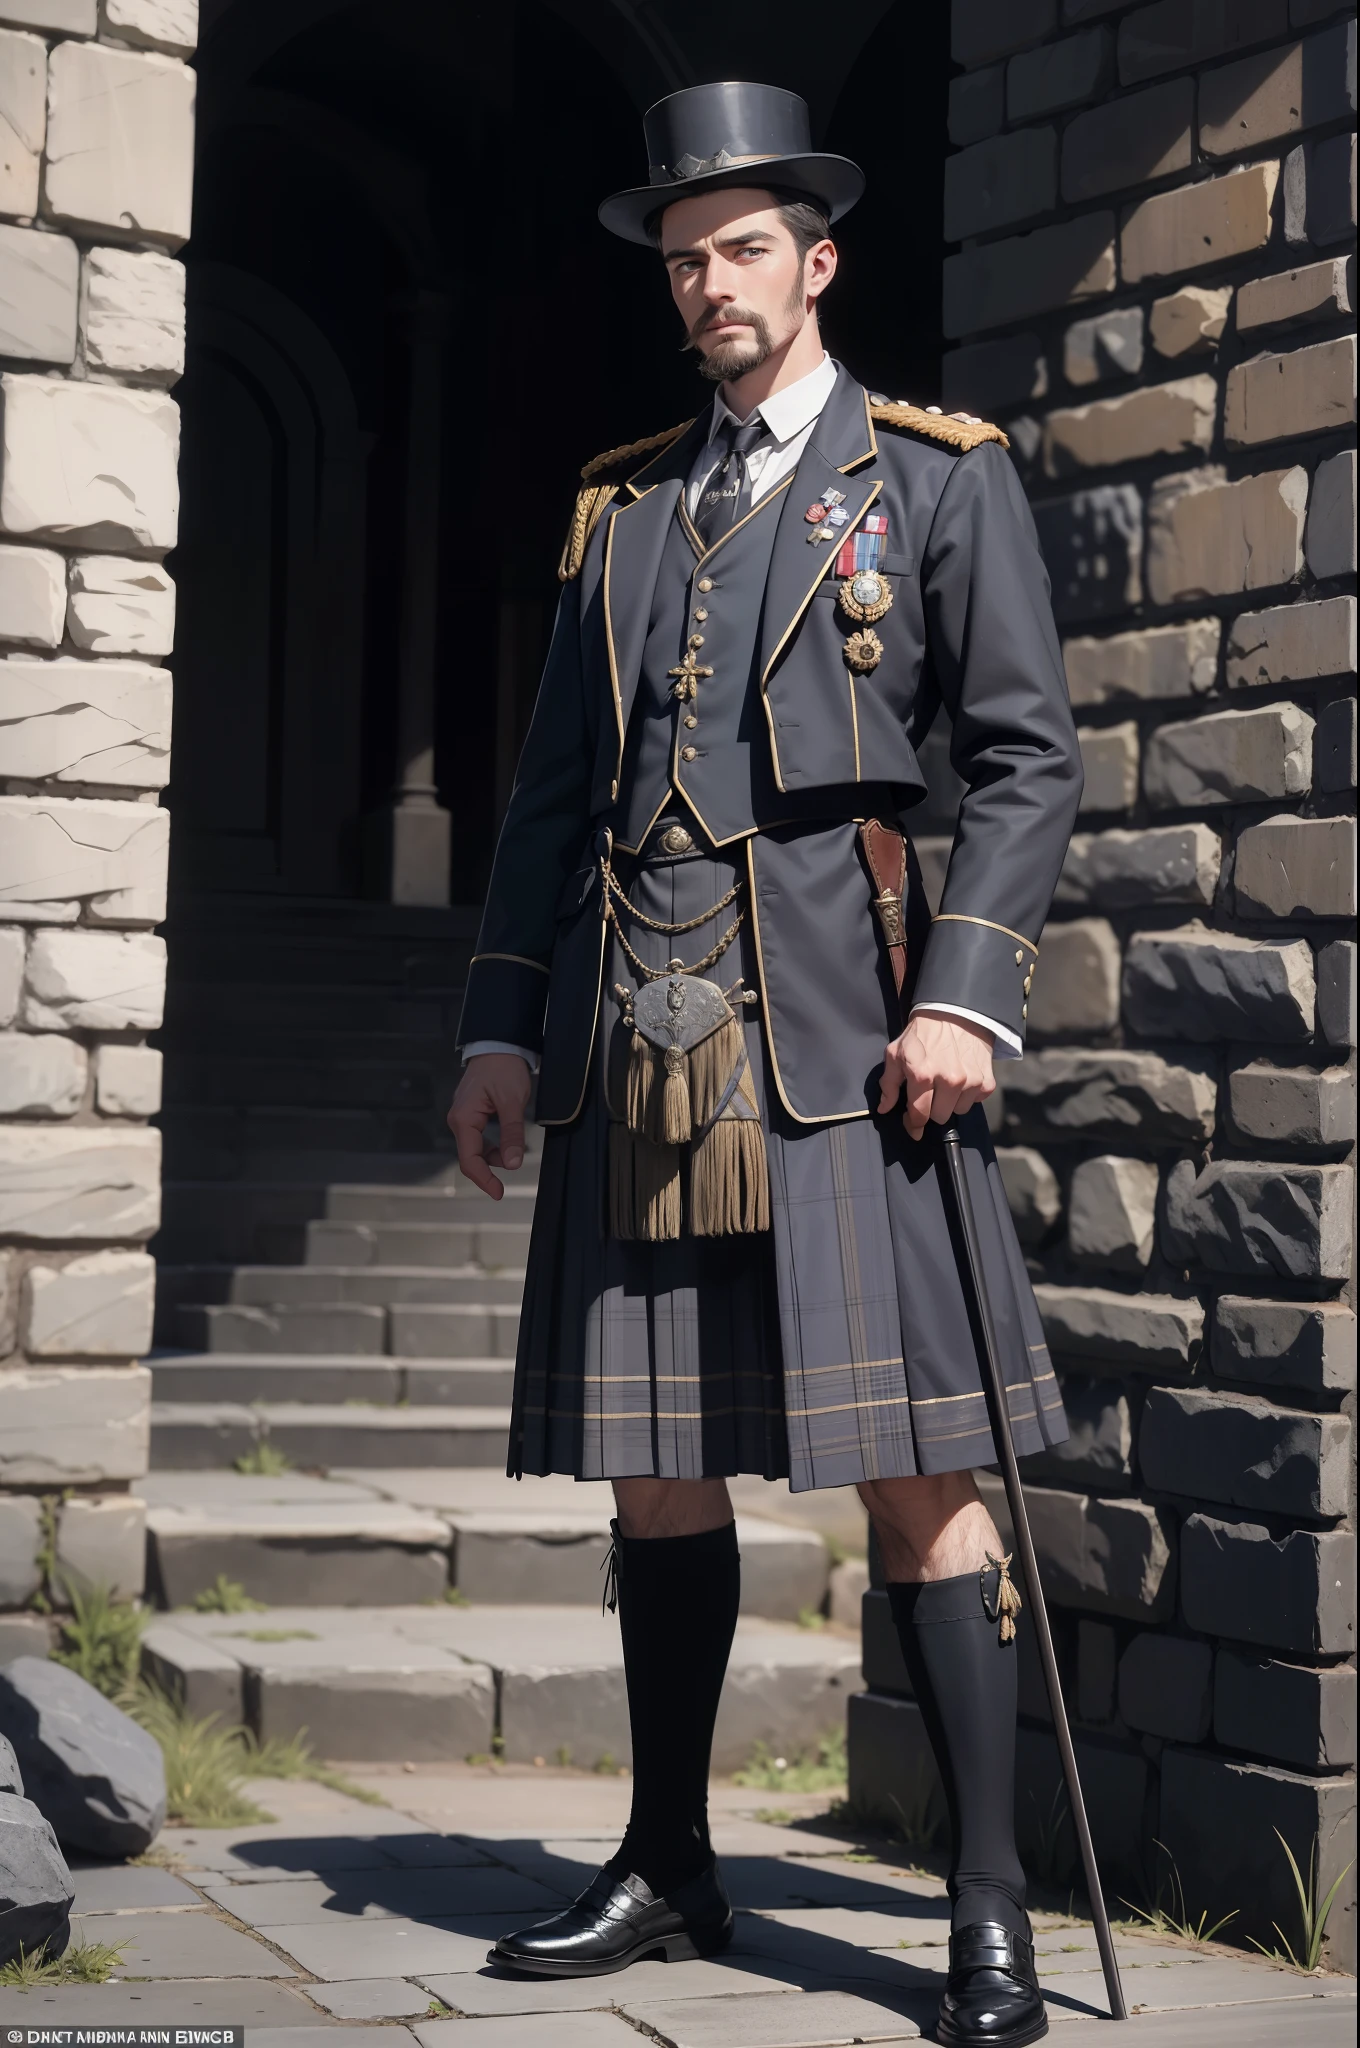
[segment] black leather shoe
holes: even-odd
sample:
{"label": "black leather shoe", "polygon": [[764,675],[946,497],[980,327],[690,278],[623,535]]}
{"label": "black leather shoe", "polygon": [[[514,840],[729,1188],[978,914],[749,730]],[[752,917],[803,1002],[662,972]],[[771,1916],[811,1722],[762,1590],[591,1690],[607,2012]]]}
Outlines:
{"label": "black leather shoe", "polygon": [[1047,2035],[1048,2023],[1036,1976],[1032,1940],[1015,1934],[999,1923],[981,1921],[950,1935],[948,1980],[940,2011],[937,2040],[949,2048],[1020,2048]]}
{"label": "black leather shoe", "polygon": [[733,1935],[733,1914],[715,1861],[700,1876],[672,1889],[666,1898],[657,1897],[634,1873],[621,1877],[604,1867],[571,1907],[544,1922],[503,1937],[488,1954],[488,1963],[519,1972],[552,1977],[592,1976],[618,1971],[647,1956],[676,1961],[710,1955],[727,1946]]}

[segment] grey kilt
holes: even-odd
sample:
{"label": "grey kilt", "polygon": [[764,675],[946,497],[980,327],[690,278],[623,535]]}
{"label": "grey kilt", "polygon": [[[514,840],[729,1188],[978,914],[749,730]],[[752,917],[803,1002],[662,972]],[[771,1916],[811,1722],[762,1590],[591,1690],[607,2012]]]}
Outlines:
{"label": "grey kilt", "polygon": [[[510,1476],[556,1472],[583,1478],[759,1476],[788,1479],[793,1491],[985,1466],[997,1458],[981,1384],[978,1343],[964,1296],[938,1140],[908,1140],[898,1110],[886,1117],[800,1125],[784,1110],[771,1083],[759,1004],[744,1011],[746,1040],[770,1161],[771,1230],[757,1234],[648,1243],[607,1237],[607,1124],[602,1067],[618,1015],[613,984],[635,981],[611,928],[590,1082],[579,1117],[546,1133],[520,1324],[508,1465]],[[980,1108],[963,1120],[965,1154],[991,1286],[1016,1449],[1022,1455],[1066,1439],[1064,1410]],[[661,819],[641,859],[619,857],[615,867],[632,903],[659,921],[680,922],[713,905],[746,870],[720,849],[667,858],[655,850]],[[625,924],[630,944],[648,966],[701,959],[747,901],[744,886],[732,907],[680,938]],[[728,989],[740,974],[751,989],[760,987],[748,920],[707,978]]]}

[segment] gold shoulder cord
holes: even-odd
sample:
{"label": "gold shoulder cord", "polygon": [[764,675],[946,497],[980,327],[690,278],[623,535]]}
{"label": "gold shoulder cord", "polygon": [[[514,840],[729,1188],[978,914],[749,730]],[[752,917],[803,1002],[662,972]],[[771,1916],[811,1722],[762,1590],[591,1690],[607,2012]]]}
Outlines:
{"label": "gold shoulder cord", "polygon": [[559,581],[567,582],[579,575],[590,539],[602,515],[617,494],[622,478],[609,479],[609,473],[632,465],[640,458],[663,450],[687,431],[692,421],[685,422],[654,435],[604,451],[585,465],[581,472],[583,488],[579,491],[558,568]]}
{"label": "gold shoulder cord", "polygon": [[988,441],[994,441],[1008,449],[1010,445],[1008,437],[999,427],[987,422],[962,419],[918,407],[905,401],[869,403],[870,416],[876,423],[899,428],[928,437],[964,453]]}

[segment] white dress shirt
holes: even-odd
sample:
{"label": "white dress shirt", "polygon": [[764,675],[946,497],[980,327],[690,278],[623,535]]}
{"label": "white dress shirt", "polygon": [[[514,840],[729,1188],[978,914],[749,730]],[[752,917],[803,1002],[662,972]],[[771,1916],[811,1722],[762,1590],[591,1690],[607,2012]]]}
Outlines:
{"label": "white dress shirt", "polygon": [[[760,402],[746,418],[760,414],[772,438],[754,449],[746,459],[753,504],[795,469],[836,381],[837,368],[826,353],[815,370]],[[993,1034],[995,1060],[1022,1057],[1021,1039],[996,1021],[967,1008],[936,1002],[927,1007],[915,1006],[910,1015],[958,1016]],[[702,490],[718,465],[719,455],[713,444],[725,419],[745,424],[727,403],[720,388],[714,399],[707,446],[715,452],[707,467],[696,471],[687,488],[687,509],[693,517]],[[485,1053],[512,1053],[524,1058],[532,1071],[538,1071],[537,1053],[502,1041],[474,1041],[461,1049],[465,1060]]]}

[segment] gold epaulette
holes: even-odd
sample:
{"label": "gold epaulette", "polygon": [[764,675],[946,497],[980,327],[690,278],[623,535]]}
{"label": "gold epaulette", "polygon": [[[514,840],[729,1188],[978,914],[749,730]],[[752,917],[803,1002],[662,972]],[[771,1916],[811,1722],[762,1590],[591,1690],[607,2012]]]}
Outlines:
{"label": "gold epaulette", "polygon": [[995,441],[1005,448],[1010,446],[1008,437],[999,427],[984,421],[973,423],[917,407],[907,402],[883,402],[870,402],[869,409],[872,419],[877,423],[900,428],[932,438],[964,453],[988,441]]}
{"label": "gold epaulette", "polygon": [[621,474],[610,479],[610,472],[628,470],[644,457],[666,448],[688,430],[693,421],[686,422],[655,435],[604,451],[585,465],[581,472],[583,488],[579,491],[558,569],[559,581],[570,581],[579,574],[590,539],[601,517],[625,479]]}

